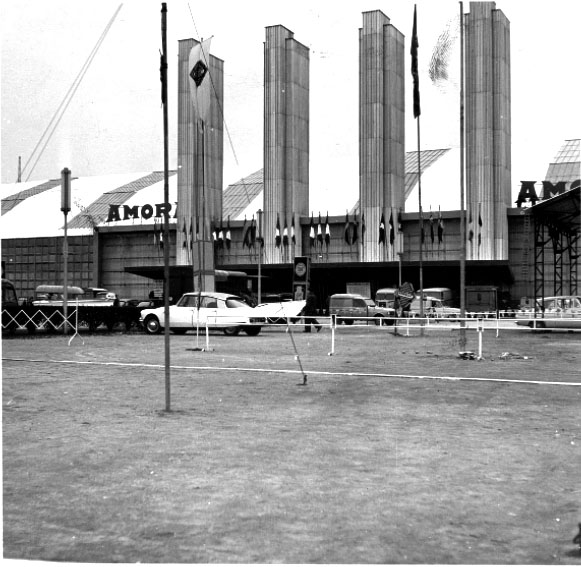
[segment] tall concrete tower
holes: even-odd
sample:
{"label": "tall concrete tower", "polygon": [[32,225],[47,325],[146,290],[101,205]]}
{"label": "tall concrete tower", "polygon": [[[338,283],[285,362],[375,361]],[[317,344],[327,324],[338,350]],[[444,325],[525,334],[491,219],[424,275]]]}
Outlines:
{"label": "tall concrete tower", "polygon": [[178,41],[178,193],[176,265],[193,265],[193,286],[197,291],[200,286],[207,291],[214,289],[214,255],[211,225],[220,225],[222,218],[223,160],[223,72],[224,62],[210,54],[207,79],[209,79],[209,111],[202,127],[197,110],[192,100],[190,77],[190,53],[197,42],[192,39]]}
{"label": "tall concrete tower", "polygon": [[510,76],[510,23],[501,11],[496,9],[494,2],[470,2],[470,12],[465,15],[465,62],[466,74],[465,85],[466,107],[466,191],[468,223],[467,259],[508,260],[508,229],[507,210],[511,205],[511,99]]}
{"label": "tall concrete tower", "polygon": [[[363,26],[359,31],[360,66],[359,75],[360,94],[359,141],[360,162],[359,173],[360,214],[364,216],[366,231],[360,248],[362,261],[374,261],[397,260],[397,252],[402,251],[403,237],[397,231],[396,217],[404,210],[405,156],[405,138],[404,37],[381,11],[363,12]],[[388,239],[385,245],[378,243],[380,221],[382,213],[386,224]],[[396,226],[396,237],[393,247],[389,244],[389,220],[392,215]]]}
{"label": "tall concrete tower", "polygon": [[[264,47],[264,202],[263,233],[265,239],[264,258],[265,263],[291,262],[294,257],[302,254],[299,218],[308,214],[309,204],[309,49],[294,39],[292,32],[281,25],[266,27],[266,39]],[[297,236],[296,245],[275,247],[277,217],[282,234],[285,224],[290,231],[293,219]]]}

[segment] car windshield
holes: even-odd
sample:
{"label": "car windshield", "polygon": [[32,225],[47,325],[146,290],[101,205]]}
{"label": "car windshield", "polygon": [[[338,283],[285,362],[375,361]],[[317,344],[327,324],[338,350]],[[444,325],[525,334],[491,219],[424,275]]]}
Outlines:
{"label": "car windshield", "polygon": [[226,299],[226,305],[229,309],[230,308],[249,307],[250,306],[246,303],[240,298],[235,297],[231,296]]}

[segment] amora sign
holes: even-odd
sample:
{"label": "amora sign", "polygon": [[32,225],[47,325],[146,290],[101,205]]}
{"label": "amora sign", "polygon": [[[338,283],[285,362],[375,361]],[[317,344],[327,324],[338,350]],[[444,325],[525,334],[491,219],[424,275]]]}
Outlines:
{"label": "amora sign", "polygon": [[[169,216],[173,208],[171,203],[160,203],[155,205],[147,204],[141,206],[117,205],[110,205],[108,215],[106,222],[122,221],[141,218],[146,220],[155,217],[162,217],[166,212]],[[174,219],[177,214],[177,202],[176,204],[176,214],[174,214]]]}
{"label": "amora sign", "polygon": [[[578,179],[568,184],[567,182],[563,181],[555,183],[548,181],[542,181],[543,191],[542,200],[545,200],[581,186],[581,180]],[[521,181],[521,186],[516,203],[517,207],[521,207],[523,203],[528,201],[533,205],[540,200],[535,189],[535,181]]]}

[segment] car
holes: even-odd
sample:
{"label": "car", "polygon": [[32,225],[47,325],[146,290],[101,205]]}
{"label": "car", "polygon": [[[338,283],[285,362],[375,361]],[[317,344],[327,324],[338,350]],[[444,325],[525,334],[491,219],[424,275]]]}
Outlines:
{"label": "car", "polygon": [[[231,294],[216,292],[188,292],[183,295],[175,305],[170,305],[170,330],[176,334],[183,334],[190,330],[202,327],[221,330],[227,335],[237,335],[243,330],[249,336],[257,336],[270,317],[282,316],[287,317],[295,316],[303,309],[305,302],[299,301],[265,304],[258,307],[251,307],[241,297]],[[139,319],[148,334],[158,334],[165,326],[165,307],[143,309]]]}
{"label": "car", "polygon": [[516,319],[516,324],[520,326],[528,326],[532,328],[551,329],[581,329],[581,296],[577,295],[564,295],[560,296],[547,297],[540,300],[541,310],[535,310],[534,302],[530,307],[519,310],[515,313]]}
{"label": "car", "polygon": [[329,314],[337,316],[337,323],[343,323],[346,325],[351,325],[357,320],[369,320],[369,318],[374,318],[377,325],[393,325],[395,322],[396,312],[393,308],[383,307],[378,307],[374,301],[359,294],[347,293],[340,293],[331,296],[329,302]]}
{"label": "car", "polygon": [[[71,305],[107,307],[118,305],[119,301],[115,293],[111,292],[104,288],[95,288],[93,287],[83,288],[76,286],[67,286],[67,303]],[[35,297],[31,303],[35,306],[51,306],[62,307],[64,302],[64,294],[65,288],[61,285],[38,285],[35,291]]]}
{"label": "car", "polygon": [[[425,317],[429,317],[441,319],[442,318],[456,318],[460,317],[461,311],[460,309],[453,307],[447,306],[444,301],[436,297],[424,296],[423,312]],[[418,295],[412,302],[409,311],[409,317],[420,317],[420,300]]]}

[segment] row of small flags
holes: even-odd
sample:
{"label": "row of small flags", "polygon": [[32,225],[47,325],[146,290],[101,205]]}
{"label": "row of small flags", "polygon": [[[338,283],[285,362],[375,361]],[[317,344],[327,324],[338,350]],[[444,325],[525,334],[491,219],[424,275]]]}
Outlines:
{"label": "row of small flags", "polygon": [[[323,228],[320,212],[316,229],[313,214],[311,214],[309,233],[310,247],[330,246],[331,232],[327,213]],[[402,227],[396,213],[395,221],[391,212],[387,227],[384,213],[382,213],[379,228],[378,244],[394,244],[397,224],[397,231],[402,232]],[[290,232],[286,221],[281,235],[280,219],[277,214],[275,237],[275,247],[278,248],[296,244],[295,223],[293,215]],[[231,239],[230,218],[226,226],[214,227],[212,231],[212,238],[218,249],[231,249]],[[344,232],[344,240],[350,246],[354,245],[359,239],[359,222],[356,216],[351,220],[346,212]],[[437,222],[431,211],[428,222],[430,239],[434,244],[437,235],[438,244],[443,243],[444,229],[444,221],[440,211]],[[253,216],[248,226],[248,220],[244,218],[243,233],[243,247],[253,248],[257,241],[257,222]],[[154,245],[163,250],[163,231],[162,222],[154,221],[153,235]],[[189,238],[185,223],[182,228],[183,232],[183,248],[193,247],[193,221],[189,228]],[[474,231],[472,227],[472,217],[470,213],[468,240],[472,243],[474,236]],[[364,213],[361,218],[361,237],[363,240],[366,230]],[[425,243],[426,233],[422,222],[421,231],[421,242]],[[196,220],[196,239],[199,239],[199,222]],[[478,223],[480,228],[484,225],[479,212]],[[479,229],[477,245],[481,246],[481,232]],[[260,241],[262,247],[264,242]]]}

